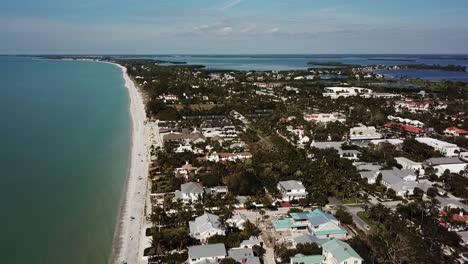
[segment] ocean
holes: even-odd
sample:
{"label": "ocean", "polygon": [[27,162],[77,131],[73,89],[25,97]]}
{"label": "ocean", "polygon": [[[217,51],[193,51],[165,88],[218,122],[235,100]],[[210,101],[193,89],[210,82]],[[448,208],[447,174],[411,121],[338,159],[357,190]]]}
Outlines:
{"label": "ocean", "polygon": [[0,72],[1,88],[0,107],[3,120],[0,132],[0,165],[2,169],[0,198],[2,211],[0,222],[2,237],[0,244],[0,259],[5,263],[44,263],[51,264],[106,263],[111,253],[114,231],[125,181],[127,176],[130,155],[131,125],[128,108],[129,100],[120,69],[112,65],[99,63],[50,60],[39,60],[17,57],[0,57]]}

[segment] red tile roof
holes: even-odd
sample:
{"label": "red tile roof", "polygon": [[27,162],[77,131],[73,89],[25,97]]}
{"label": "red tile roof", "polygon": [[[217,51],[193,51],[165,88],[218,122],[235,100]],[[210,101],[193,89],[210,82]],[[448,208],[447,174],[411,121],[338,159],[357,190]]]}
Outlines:
{"label": "red tile roof", "polygon": [[425,130],[421,128],[416,127],[409,125],[398,123],[391,122],[384,125],[385,127],[390,128],[396,128],[407,131],[408,132],[414,134],[421,134],[425,133]]}
{"label": "red tile roof", "polygon": [[450,127],[446,129],[446,130],[457,133],[457,134],[462,135],[467,135],[468,133],[468,131],[455,127]]}

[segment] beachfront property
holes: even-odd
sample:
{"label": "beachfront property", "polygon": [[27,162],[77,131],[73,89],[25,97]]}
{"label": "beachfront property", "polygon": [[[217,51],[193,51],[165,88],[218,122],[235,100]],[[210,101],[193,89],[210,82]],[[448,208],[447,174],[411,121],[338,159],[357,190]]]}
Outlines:
{"label": "beachfront property", "polygon": [[310,211],[298,213],[290,213],[288,218],[273,220],[272,223],[273,227],[276,232],[296,232],[309,233],[319,239],[346,239],[347,235],[347,231],[340,227],[340,223],[333,215],[323,212],[319,209],[315,209],[314,211]]}
{"label": "beachfront property", "polygon": [[324,89],[324,93],[322,93],[323,97],[329,97],[332,99],[337,99],[340,97],[344,97],[359,96],[372,93],[372,90],[364,88],[356,87],[327,87],[325,88]]}
{"label": "beachfront property", "polygon": [[217,244],[202,245],[192,246],[188,247],[188,264],[204,264],[219,263],[222,259],[226,258],[226,249],[224,244],[219,243]]}
{"label": "beachfront property", "polygon": [[183,166],[179,167],[174,170],[174,174],[177,176],[182,176],[186,177],[190,174],[197,171],[200,168],[195,167],[191,164],[188,162],[186,162]]}
{"label": "beachfront property", "polygon": [[229,249],[228,254],[229,257],[240,263],[245,264],[260,264],[260,259],[256,256],[255,256],[253,251],[252,248],[231,248],[233,249]]}
{"label": "beachfront property", "polygon": [[314,122],[326,124],[327,123],[333,122],[337,122],[344,123],[346,120],[346,116],[342,114],[338,113],[318,113],[316,114],[304,114],[303,117],[304,120],[310,122]]}
{"label": "beachfront property", "polygon": [[176,201],[180,199],[182,202],[186,203],[195,202],[202,198],[204,191],[203,187],[198,183],[192,182],[187,182],[189,183],[185,183],[180,186],[180,190],[175,191],[175,195],[174,200]]}
{"label": "beachfront property", "polygon": [[433,148],[434,148],[435,151],[439,151],[443,156],[448,157],[454,157],[458,156],[460,152],[460,148],[455,144],[450,143],[436,139],[428,137],[419,137],[421,138],[416,138],[417,141],[421,143],[425,144]]}
{"label": "beachfront property", "polygon": [[357,150],[350,149],[348,150],[343,150],[342,148],[344,143],[345,144],[347,143],[343,141],[333,141],[317,142],[313,141],[311,144],[311,147],[321,149],[327,149],[331,148],[336,150],[341,158],[345,158],[351,160],[358,160],[361,154],[361,152]]}
{"label": "beachfront property", "polygon": [[302,199],[306,198],[306,197],[308,193],[305,188],[301,181],[290,180],[288,181],[281,181],[277,184],[277,188],[280,192],[282,197],[281,200],[284,201],[289,201]]}
{"label": "beachfront property", "polygon": [[359,126],[351,128],[350,131],[349,135],[350,135],[349,139],[353,141],[362,140],[370,140],[381,139],[383,135],[377,132],[375,127],[373,126],[366,126],[362,124],[359,125]]}
{"label": "beachfront property", "polygon": [[468,131],[463,129],[461,129],[457,127],[449,127],[444,130],[444,134],[448,136],[457,136],[455,137],[462,136],[468,136]]}
{"label": "beachfront property", "polygon": [[342,241],[336,240],[332,240],[322,245],[323,252],[322,253],[324,259],[323,264],[362,264],[363,260],[361,256],[348,244]]}
{"label": "beachfront property", "polygon": [[447,170],[451,173],[460,173],[460,172],[465,170],[467,166],[467,163],[463,160],[458,157],[443,157],[441,158],[432,158],[427,160],[423,162],[423,167],[426,168],[432,168],[437,176],[441,177],[446,170]]}
{"label": "beachfront property", "polygon": [[204,243],[209,238],[215,235],[225,235],[225,228],[221,224],[217,215],[206,213],[201,216],[195,218],[194,221],[189,221],[190,236]]}

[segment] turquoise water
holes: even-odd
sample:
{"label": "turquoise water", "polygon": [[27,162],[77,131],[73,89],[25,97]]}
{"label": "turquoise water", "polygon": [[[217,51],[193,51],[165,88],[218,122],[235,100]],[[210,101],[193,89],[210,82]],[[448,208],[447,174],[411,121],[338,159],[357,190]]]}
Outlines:
{"label": "turquoise water", "polygon": [[88,62],[51,61],[9,57],[0,57],[0,112],[3,118],[0,133],[0,164],[2,172],[0,176],[1,185],[0,196],[1,205],[0,226],[2,230],[0,246],[0,260],[4,263],[106,263],[111,251],[114,229],[119,208],[121,195],[128,169],[131,126],[128,110],[128,95],[123,83],[121,70],[111,65]]}

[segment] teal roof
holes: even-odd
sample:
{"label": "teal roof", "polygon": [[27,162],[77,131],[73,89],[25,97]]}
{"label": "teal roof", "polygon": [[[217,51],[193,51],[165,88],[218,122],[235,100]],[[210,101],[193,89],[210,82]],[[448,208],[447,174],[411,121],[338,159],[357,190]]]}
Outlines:
{"label": "teal roof", "polygon": [[321,255],[319,255],[305,256],[301,254],[298,254],[291,258],[291,263],[296,264],[321,264],[323,261],[323,256]]}
{"label": "teal roof", "polygon": [[328,230],[324,230],[314,231],[314,234],[317,235],[324,235],[331,234],[329,235],[338,234],[347,234],[347,231],[343,229],[339,228],[339,229]]}
{"label": "teal roof", "polygon": [[282,229],[298,227],[307,227],[308,225],[304,223],[305,224],[295,224],[291,218],[287,218],[285,219],[274,220],[273,219],[272,224],[275,229]]}
{"label": "teal roof", "polygon": [[352,257],[355,258],[362,260],[362,259],[356,251],[348,244],[342,241],[338,240],[332,240],[322,245],[323,250],[328,252],[332,254],[337,261],[340,262],[344,261]]}

